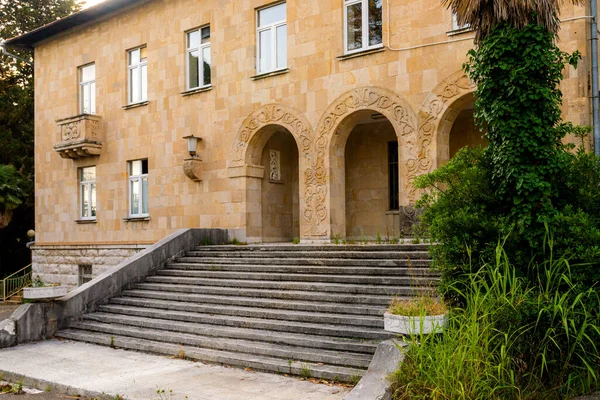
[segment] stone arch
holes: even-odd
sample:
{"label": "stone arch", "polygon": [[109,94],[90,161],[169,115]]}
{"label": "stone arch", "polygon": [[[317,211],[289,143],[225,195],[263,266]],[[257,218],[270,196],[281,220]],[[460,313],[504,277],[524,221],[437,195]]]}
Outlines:
{"label": "stone arch", "polygon": [[429,172],[441,165],[448,146],[450,132],[455,119],[467,102],[471,101],[472,95],[476,88],[464,71],[457,71],[442,82],[429,94],[419,112],[419,140],[424,150],[433,155],[431,164],[418,166],[415,176]]}
{"label": "stone arch", "polygon": [[[338,220],[346,216],[332,214],[332,210],[337,209],[341,194],[339,188],[335,187],[330,176],[332,172],[332,158],[341,136],[346,135],[354,122],[351,116],[359,111],[366,110],[381,114],[387,118],[393,126],[399,143],[400,158],[402,165],[400,175],[406,174],[408,165],[418,159],[419,155],[416,151],[417,133],[417,118],[409,104],[402,98],[394,93],[385,89],[377,87],[364,87],[349,91],[336,99],[328,108],[318,123],[315,136],[311,174],[307,182],[306,206],[305,217],[311,228],[311,235],[317,239],[329,239],[332,234],[332,226],[339,224]],[[401,202],[406,203],[406,199],[401,197]],[[401,184],[400,191],[404,189]]]}
{"label": "stone arch", "polygon": [[[278,104],[269,104],[261,107],[248,116],[243,122],[234,139],[229,162],[229,177],[241,180],[237,185],[242,192],[242,201],[244,205],[244,213],[241,223],[246,227],[246,239],[251,242],[262,242],[262,224],[259,220],[261,213],[261,205],[262,199],[261,192],[262,180],[266,178],[264,168],[260,164],[260,158],[264,147],[275,132],[282,129],[290,133],[293,137],[298,148],[298,167],[300,174],[298,182],[299,186],[299,208],[301,214],[305,207],[306,170],[310,164],[314,133],[311,125],[301,112],[291,107]],[[300,217],[300,232],[303,239],[307,230],[304,226],[304,221]]]}
{"label": "stone arch", "polygon": [[269,104],[261,107],[248,116],[243,122],[234,140],[230,160],[230,167],[241,166],[246,165],[252,153],[247,150],[253,150],[249,145],[261,129],[270,125],[278,125],[288,130],[294,137],[298,145],[299,153],[303,155],[311,151],[312,147],[313,130],[311,125],[304,115],[299,111],[291,107],[278,104]]}

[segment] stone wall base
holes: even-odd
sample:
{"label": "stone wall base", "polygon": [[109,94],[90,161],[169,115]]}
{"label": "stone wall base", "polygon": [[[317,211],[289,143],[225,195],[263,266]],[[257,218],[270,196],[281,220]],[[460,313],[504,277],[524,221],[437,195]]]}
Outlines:
{"label": "stone wall base", "polygon": [[92,279],[105,272],[148,247],[150,245],[82,245],[38,246],[32,246],[33,267],[33,277],[39,276],[44,283],[51,284],[59,284],[67,287],[69,291],[78,287],[80,282],[79,277],[80,265],[92,265]]}

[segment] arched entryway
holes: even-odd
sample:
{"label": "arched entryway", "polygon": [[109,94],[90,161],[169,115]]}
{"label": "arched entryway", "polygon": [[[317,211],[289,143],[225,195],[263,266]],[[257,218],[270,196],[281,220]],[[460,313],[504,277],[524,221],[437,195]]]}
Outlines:
{"label": "arched entryway", "polygon": [[297,237],[305,237],[308,230],[307,218],[303,216],[300,210],[306,210],[307,174],[303,172],[310,168],[313,131],[305,117],[295,109],[282,105],[273,104],[263,106],[252,113],[243,123],[234,140],[229,165],[229,177],[236,180],[235,185],[239,188],[244,211],[239,226],[245,228],[246,238],[249,242],[267,242],[290,241]]}

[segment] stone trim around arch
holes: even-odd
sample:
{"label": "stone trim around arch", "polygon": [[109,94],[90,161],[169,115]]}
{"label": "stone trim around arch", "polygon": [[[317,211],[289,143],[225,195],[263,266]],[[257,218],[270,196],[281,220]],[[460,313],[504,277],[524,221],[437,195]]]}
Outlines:
{"label": "stone trim around arch", "polygon": [[298,145],[299,150],[299,154],[305,155],[311,151],[313,142],[313,132],[311,124],[301,112],[291,107],[278,104],[269,104],[261,107],[248,116],[243,122],[233,142],[233,146],[229,160],[231,160],[229,167],[239,167],[248,164],[248,148],[254,137],[261,129],[269,125],[278,125],[288,130],[294,137]]}
{"label": "stone trim around arch", "polygon": [[343,94],[332,103],[321,118],[316,128],[312,164],[315,174],[309,177],[307,184],[306,199],[307,209],[304,215],[311,221],[311,236],[318,238],[331,238],[331,207],[333,207],[331,196],[328,186],[331,182],[329,175],[331,172],[330,147],[340,124],[349,116],[357,111],[364,110],[369,110],[380,113],[386,117],[393,125],[398,139],[401,152],[400,157],[402,161],[400,175],[405,176],[409,170],[409,166],[419,162],[419,155],[416,150],[417,136],[417,118],[412,108],[405,100],[395,93],[379,87],[365,87],[352,90]]}
{"label": "stone trim around arch", "polygon": [[449,136],[453,121],[446,121],[448,116],[448,112],[457,101],[474,92],[476,85],[472,83],[467,75],[461,70],[451,75],[439,84],[428,96],[424,102],[418,114],[419,122],[419,152],[426,153],[430,163],[416,166],[417,173],[413,176],[416,176],[430,172],[435,168],[439,167],[439,151],[441,136],[445,134]]}

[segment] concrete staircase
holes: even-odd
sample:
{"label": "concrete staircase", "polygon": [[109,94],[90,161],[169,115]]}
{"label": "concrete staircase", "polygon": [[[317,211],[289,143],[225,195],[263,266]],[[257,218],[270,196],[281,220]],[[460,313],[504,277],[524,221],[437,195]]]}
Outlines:
{"label": "concrete staircase", "polygon": [[392,296],[407,297],[434,286],[438,276],[429,269],[430,263],[426,245],[313,246],[309,245],[255,245],[251,246],[198,246],[153,275],[132,287],[57,335],[63,338],[190,359],[268,371],[349,382],[356,382],[368,367],[378,343],[391,336],[383,330],[383,313]]}

